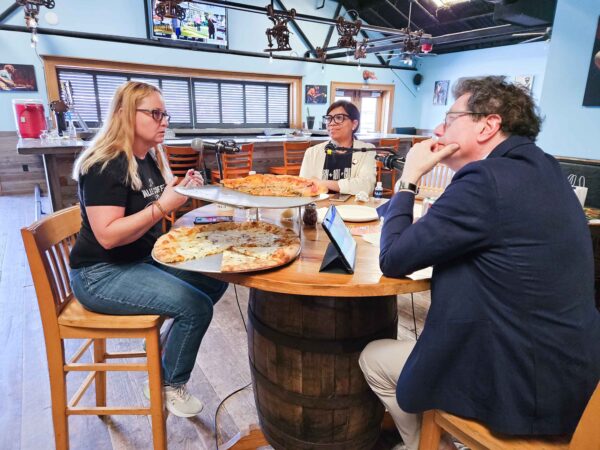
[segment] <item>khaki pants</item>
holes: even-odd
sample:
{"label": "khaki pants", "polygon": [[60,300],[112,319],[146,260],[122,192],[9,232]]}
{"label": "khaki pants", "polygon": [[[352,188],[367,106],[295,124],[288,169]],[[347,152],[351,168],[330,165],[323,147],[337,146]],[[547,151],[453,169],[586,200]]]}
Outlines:
{"label": "khaki pants", "polygon": [[401,341],[390,339],[384,339],[370,342],[360,355],[359,364],[370,387],[383,403],[393,419],[408,450],[418,450],[420,436],[421,414],[413,414],[404,412],[399,406],[396,399],[396,387],[399,376],[415,344],[413,341]]}

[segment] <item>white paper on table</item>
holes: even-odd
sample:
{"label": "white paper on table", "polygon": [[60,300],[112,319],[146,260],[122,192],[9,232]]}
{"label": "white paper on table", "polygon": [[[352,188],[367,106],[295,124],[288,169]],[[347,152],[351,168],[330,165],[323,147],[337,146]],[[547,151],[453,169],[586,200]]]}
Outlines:
{"label": "white paper on table", "polygon": [[380,245],[381,234],[382,233],[379,232],[375,233],[367,233],[362,235],[363,240],[364,240],[377,247],[381,246]]}
{"label": "white paper on table", "polygon": [[430,279],[432,276],[433,267],[431,266],[426,268],[416,271],[406,277],[413,279],[414,280]]}

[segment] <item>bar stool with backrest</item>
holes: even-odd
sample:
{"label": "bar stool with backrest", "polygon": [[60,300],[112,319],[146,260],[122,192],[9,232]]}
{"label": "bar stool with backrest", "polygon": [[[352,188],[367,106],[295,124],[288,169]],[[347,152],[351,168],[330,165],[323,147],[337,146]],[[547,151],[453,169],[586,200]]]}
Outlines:
{"label": "bar stool with backrest", "polygon": [[299,175],[302,162],[306,151],[311,145],[310,141],[303,141],[299,142],[284,142],[283,148],[284,152],[284,166],[275,166],[269,168],[269,173],[279,175]]}
{"label": "bar stool with backrest", "polygon": [[421,199],[427,197],[438,197],[443,193],[445,189],[451,182],[455,172],[444,164],[438,163],[431,171],[421,177],[417,183],[418,189],[416,197]]}
{"label": "bar stool with backrest", "polygon": [[[253,142],[248,144],[243,144],[240,149],[240,152],[231,154],[225,153],[222,154],[223,179],[236,178],[246,177],[252,169],[252,162],[254,146]],[[222,180],[218,169],[211,170],[211,171],[211,181],[215,184]]]}
{"label": "bar stool with backrest", "polygon": [[518,436],[510,436],[494,433],[487,427],[478,421],[467,419],[439,410],[431,410],[424,413],[421,431],[419,450],[437,450],[440,442],[442,429],[458,439],[472,450],[536,450],[598,450],[600,446],[600,429],[598,421],[600,414],[600,384],[598,384],[581,417],[577,427],[570,440],[568,436],[549,438]]}
{"label": "bar stool with backrest", "polygon": [[[162,318],[157,315],[114,316],[95,313],[84,309],[74,296],[69,284],[69,255],[81,226],[81,214],[79,206],[73,206],[50,215],[21,230],[23,240],[37,296],[42,321],[48,364],[56,449],[65,450],[69,448],[68,418],[72,415],[151,415],[154,449],[166,449],[166,434],[162,391],[159,334]],[[106,406],[106,371],[144,371],[148,373],[149,385],[152,400],[149,407]],[[146,339],[146,352],[130,352],[108,353],[106,347],[107,338]],[[71,399],[67,402],[67,375],[73,371],[90,372]],[[86,339],[80,347],[68,361],[65,355],[65,339]],[[78,406],[79,402],[93,381],[95,385],[95,406]],[[146,357],[146,361],[126,363],[109,363],[107,359],[142,358]],[[93,363],[79,362],[93,343]]]}
{"label": "bar stool with backrest", "polygon": [[[380,161],[377,161],[376,168],[377,166],[377,182],[381,182],[384,174],[389,174],[391,178],[391,183],[390,188],[383,187],[383,195],[389,195],[393,194],[393,190],[396,183],[396,169],[386,169]],[[379,147],[392,147],[396,153],[399,150],[400,138],[382,138],[379,142]]]}
{"label": "bar stool with backrest", "polygon": [[[163,144],[163,147],[167,161],[173,175],[178,177],[178,183],[184,178],[189,169],[199,170],[202,162],[200,153],[190,147],[168,146]],[[171,212],[169,216],[170,223],[174,222],[176,218],[185,213],[202,206],[199,200],[195,199],[191,199],[185,204],[176,210]],[[167,221],[163,218],[163,232],[167,232]]]}

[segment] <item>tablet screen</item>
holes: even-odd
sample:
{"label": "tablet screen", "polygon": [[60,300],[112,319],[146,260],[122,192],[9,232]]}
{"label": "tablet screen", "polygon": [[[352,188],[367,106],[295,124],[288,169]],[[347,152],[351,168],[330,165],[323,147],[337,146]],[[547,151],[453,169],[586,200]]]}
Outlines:
{"label": "tablet screen", "polygon": [[323,221],[322,225],[328,236],[342,258],[344,263],[349,269],[353,269],[356,255],[356,247],[357,245],[349,230],[344,223],[340,215],[335,206],[331,205],[327,212]]}

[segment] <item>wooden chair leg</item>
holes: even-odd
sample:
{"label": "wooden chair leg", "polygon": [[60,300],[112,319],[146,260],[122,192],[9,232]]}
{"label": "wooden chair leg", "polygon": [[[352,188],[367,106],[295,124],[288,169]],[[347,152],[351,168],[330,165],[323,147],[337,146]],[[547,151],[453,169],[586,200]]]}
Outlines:
{"label": "wooden chair leg", "polygon": [[52,414],[54,429],[56,450],[69,450],[69,437],[67,407],[66,374],[64,370],[64,347],[62,339],[58,342],[54,341],[51,343],[46,341],[48,360],[49,377],[51,396]]}
{"label": "wooden chair leg", "polygon": [[420,439],[419,450],[437,450],[440,442],[442,429],[435,421],[435,410],[430,410],[423,413]]}
{"label": "wooden chair leg", "polygon": [[[96,406],[106,406],[106,372],[101,371],[97,371],[95,375]],[[94,363],[100,363],[105,362],[106,346],[106,339],[94,339]]]}
{"label": "wooden chair leg", "polygon": [[164,414],[162,388],[161,363],[159,340],[159,330],[157,328],[148,332],[146,339],[146,345],[150,398],[150,404],[154,450],[165,450],[167,447],[166,434],[166,427]]}

